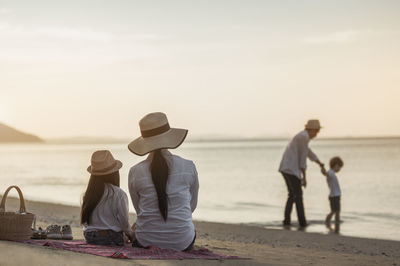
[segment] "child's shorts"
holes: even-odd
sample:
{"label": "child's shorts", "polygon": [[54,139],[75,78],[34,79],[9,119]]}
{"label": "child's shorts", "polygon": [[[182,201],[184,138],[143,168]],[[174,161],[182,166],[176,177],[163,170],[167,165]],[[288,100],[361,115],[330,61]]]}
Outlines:
{"label": "child's shorts", "polygon": [[341,208],[340,200],[341,198],[340,196],[337,196],[333,197],[329,197],[331,212],[339,212]]}

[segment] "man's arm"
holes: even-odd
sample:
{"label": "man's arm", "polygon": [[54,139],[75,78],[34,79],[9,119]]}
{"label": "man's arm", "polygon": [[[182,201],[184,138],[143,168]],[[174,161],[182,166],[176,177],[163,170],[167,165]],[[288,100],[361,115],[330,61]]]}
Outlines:
{"label": "man's arm", "polygon": [[309,148],[308,147],[308,152],[307,156],[310,160],[315,162],[321,166],[322,165],[323,165],[320,161],[316,154]]}
{"label": "man's arm", "polygon": [[296,140],[299,164],[300,169],[302,174],[301,183],[302,186],[306,187],[307,183],[306,177],[306,173],[307,163],[306,163],[309,152],[307,139],[304,138],[299,136]]}
{"label": "man's arm", "polygon": [[310,160],[315,162],[319,165],[321,169],[321,173],[325,175],[326,175],[326,171],[324,165],[319,159],[315,153],[309,148],[308,147],[308,152],[307,156]]}
{"label": "man's arm", "polygon": [[296,137],[296,141],[298,156],[299,166],[302,171],[306,169],[307,167],[307,159],[309,152],[308,143],[306,139],[304,137],[300,136],[297,139]]}
{"label": "man's arm", "polygon": [[302,173],[301,185],[305,187],[305,189],[307,185],[306,174],[306,169],[303,168],[301,169]]}

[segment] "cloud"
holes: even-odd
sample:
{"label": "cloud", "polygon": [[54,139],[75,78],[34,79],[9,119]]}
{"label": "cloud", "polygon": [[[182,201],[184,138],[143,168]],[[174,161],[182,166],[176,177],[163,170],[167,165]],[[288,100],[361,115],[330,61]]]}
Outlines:
{"label": "cloud", "polygon": [[0,22],[0,32],[3,36],[8,35],[11,37],[19,37],[23,38],[25,37],[41,39],[45,38],[57,40],[84,41],[104,42],[117,41],[135,41],[146,42],[157,41],[166,39],[166,36],[163,35],[143,33],[114,33],[94,30],[90,28],[78,27],[75,28],[71,27],[66,27],[44,26],[34,27],[22,25],[12,25],[6,22]]}
{"label": "cloud", "polygon": [[121,38],[129,40],[144,41],[158,41],[165,40],[169,38],[165,35],[155,34],[128,34],[121,36]]}
{"label": "cloud", "polygon": [[11,9],[2,7],[0,7],[0,14],[5,15],[6,14],[10,14],[11,13]]}
{"label": "cloud", "polygon": [[87,28],[80,28],[58,27],[45,26],[43,27],[29,27],[18,25],[12,25],[8,23],[4,22],[0,22],[0,32],[3,36],[6,35],[16,37],[28,37],[47,38],[75,40],[100,41],[108,41],[114,38],[113,34],[105,32],[97,31]]}
{"label": "cloud", "polygon": [[366,38],[373,39],[377,39],[381,40],[389,38],[398,38],[400,34],[400,30],[394,29],[365,29],[363,30],[354,30],[340,31],[319,35],[313,36],[309,36],[302,39],[302,42],[308,44],[312,44],[316,45],[321,44],[341,44],[355,42]]}
{"label": "cloud", "polygon": [[149,33],[120,32],[104,31],[83,27],[38,26],[12,24],[4,21],[0,22],[0,60],[14,61],[14,60],[30,62],[72,62],[83,61],[92,62],[96,61],[101,62],[110,61],[133,60],[144,60],[144,58],[159,58],[162,54],[158,42],[167,39],[168,36]]}
{"label": "cloud", "polygon": [[80,28],[58,27],[41,27],[32,30],[30,34],[35,35],[49,37],[61,39],[77,40],[98,41],[109,41],[115,38],[112,34],[106,32],[96,31],[86,28]]}
{"label": "cloud", "polygon": [[309,44],[323,44],[336,43],[340,44],[341,43],[346,43],[356,41],[358,37],[362,34],[362,31],[352,30],[349,30],[345,31],[339,31],[317,36],[313,36],[305,37],[302,41]]}

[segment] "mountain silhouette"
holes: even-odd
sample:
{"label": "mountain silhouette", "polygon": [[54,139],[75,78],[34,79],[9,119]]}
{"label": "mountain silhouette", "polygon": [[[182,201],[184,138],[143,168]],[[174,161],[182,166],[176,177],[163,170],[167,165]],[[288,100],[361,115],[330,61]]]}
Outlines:
{"label": "mountain silhouette", "polygon": [[31,134],[25,133],[13,128],[1,123],[0,124],[0,143],[17,142],[43,142],[43,140],[37,136]]}

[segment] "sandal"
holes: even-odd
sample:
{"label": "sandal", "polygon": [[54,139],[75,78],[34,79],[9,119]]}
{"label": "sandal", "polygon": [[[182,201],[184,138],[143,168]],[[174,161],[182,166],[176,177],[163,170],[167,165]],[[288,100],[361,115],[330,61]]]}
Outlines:
{"label": "sandal", "polygon": [[46,231],[44,230],[40,227],[39,227],[37,231],[36,226],[36,216],[34,216],[33,226],[32,230],[32,234],[31,239],[46,239],[47,237]]}

